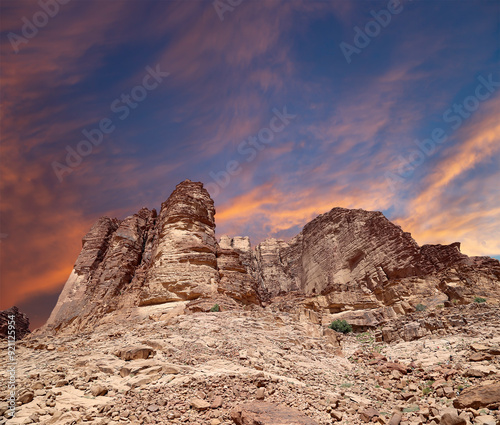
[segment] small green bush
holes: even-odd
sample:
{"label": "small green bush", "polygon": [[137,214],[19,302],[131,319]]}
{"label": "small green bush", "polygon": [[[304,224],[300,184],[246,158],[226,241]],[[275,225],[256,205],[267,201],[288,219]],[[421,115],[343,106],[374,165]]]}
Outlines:
{"label": "small green bush", "polygon": [[210,310],[210,312],[218,312],[220,311],[220,307],[219,304],[215,304]]}
{"label": "small green bush", "polygon": [[338,332],[344,333],[345,334],[351,332],[352,332],[352,326],[345,320],[334,320],[328,327]]}
{"label": "small green bush", "polygon": [[375,338],[369,333],[371,332],[364,332],[355,336],[360,343],[372,344],[375,342]]}
{"label": "small green bush", "polygon": [[485,303],[487,300],[484,298],[475,296],[477,297],[474,298],[474,302],[477,303]]}
{"label": "small green bush", "polygon": [[422,390],[423,395],[427,395],[431,393],[432,392],[432,388],[430,387],[424,387]]}
{"label": "small green bush", "polygon": [[425,305],[421,304],[418,304],[415,306],[415,310],[420,312],[425,311],[427,307]]}

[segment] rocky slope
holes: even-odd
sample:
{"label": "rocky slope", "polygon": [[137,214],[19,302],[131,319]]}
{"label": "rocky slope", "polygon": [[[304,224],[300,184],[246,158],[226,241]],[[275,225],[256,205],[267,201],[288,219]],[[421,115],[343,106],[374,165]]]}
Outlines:
{"label": "rocky slope", "polygon": [[[388,343],[380,339],[376,330],[344,335],[332,331],[312,313],[297,305],[289,305],[288,312],[249,305],[222,312],[189,312],[187,307],[194,301],[176,301],[168,304],[168,310],[162,305],[138,306],[128,321],[120,320],[119,311],[110,313],[111,322],[100,324],[85,334],[32,335],[18,343],[16,351],[18,400],[15,418],[9,418],[4,401],[0,402],[0,423],[17,424],[100,424],[277,425],[352,425],[370,423],[398,425],[449,424],[475,425],[496,424],[500,421],[500,310],[486,303],[444,307],[444,314],[457,319],[449,328],[431,330],[421,339]],[[414,314],[413,319],[426,323],[443,314],[443,309],[431,308]],[[4,367],[0,371],[0,382],[6,382],[8,371]],[[3,384],[0,390],[2,401],[8,398]]]}
{"label": "rocky slope", "polygon": [[391,317],[411,311],[417,303],[435,305],[453,301],[465,304],[480,296],[494,302],[500,300],[500,262],[486,257],[469,257],[460,253],[460,244],[419,246],[408,233],[392,223],[379,212],[334,208],[305,225],[300,234],[288,241],[267,239],[252,249],[248,237],[222,237],[219,243],[215,237],[215,210],[213,201],[202,184],[186,180],[178,185],[158,214],[145,208],[122,221],[105,217],[99,219],[84,238],[81,253],[44,330],[65,330],[71,332],[92,327],[112,311],[120,310],[126,318],[130,310],[138,306],[189,300],[214,300],[220,296],[244,304],[266,305],[287,294],[294,294],[296,301],[321,314],[333,315],[354,310],[370,310],[374,314]]}

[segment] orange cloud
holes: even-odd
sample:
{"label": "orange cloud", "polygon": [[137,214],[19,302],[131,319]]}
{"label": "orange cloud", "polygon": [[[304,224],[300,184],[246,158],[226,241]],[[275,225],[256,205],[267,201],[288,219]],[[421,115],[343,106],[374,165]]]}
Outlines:
{"label": "orange cloud", "polygon": [[[464,251],[473,255],[491,255],[500,252],[500,209],[498,205],[499,194],[496,182],[500,181],[500,171],[497,167],[496,172],[480,179],[467,179],[468,173],[477,172],[480,164],[492,162],[499,164],[500,142],[500,125],[498,118],[500,107],[500,98],[498,96],[483,106],[489,109],[483,116],[465,125],[455,137],[465,140],[449,148],[448,153],[434,168],[424,181],[423,188],[410,202],[406,210],[408,216],[397,219],[399,224],[413,233],[417,240],[422,243],[449,243],[455,241],[462,241]],[[462,196],[448,196],[449,191],[461,191]]]}
{"label": "orange cloud", "polygon": [[327,212],[333,207],[358,208],[373,210],[380,210],[388,207],[388,199],[382,195],[385,188],[383,183],[374,182],[361,190],[352,189],[348,191],[346,187],[332,187],[325,191],[314,188],[296,188],[288,191],[280,188],[280,179],[276,179],[256,187],[242,195],[234,197],[223,205],[216,205],[216,221],[220,234],[241,235],[242,229],[250,226],[259,239],[251,241],[255,244],[265,238],[297,226],[302,226],[320,214]]}

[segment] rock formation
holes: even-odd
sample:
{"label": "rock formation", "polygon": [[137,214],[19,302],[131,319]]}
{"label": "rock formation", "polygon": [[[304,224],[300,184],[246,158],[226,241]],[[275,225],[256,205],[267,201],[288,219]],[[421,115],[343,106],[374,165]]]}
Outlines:
{"label": "rock formation", "polygon": [[409,233],[392,223],[380,212],[335,208],[309,222],[297,236],[288,241],[267,239],[252,249],[249,238],[222,236],[218,243],[215,236],[215,213],[214,202],[202,184],[186,180],[178,185],[157,214],[145,208],[122,221],[105,217],[99,219],[83,239],[82,251],[51,315],[45,329],[84,329],[114,311],[125,313],[136,307],[197,300],[190,311],[209,308],[220,301],[226,307],[275,304],[276,308],[297,306],[318,312],[318,322],[331,320],[336,314],[349,315],[350,320],[360,328],[382,323],[389,318],[413,311],[416,304],[469,303],[476,295],[499,301],[500,262],[487,257],[468,257],[460,252],[460,244],[418,246]]}
{"label": "rock formation", "polygon": [[422,274],[426,265],[422,260],[419,247],[409,234],[404,232],[385,218],[381,213],[339,208],[334,208],[329,212],[318,217],[306,225],[300,233],[288,243],[281,241],[266,241],[256,248],[261,258],[259,262],[262,288],[272,297],[296,290],[308,296],[323,296],[323,306],[332,310],[338,310],[347,305],[357,308],[376,307],[383,291],[384,284],[392,279]]}
{"label": "rock formation", "polygon": [[57,328],[62,325],[67,326],[72,323],[77,328],[81,327],[95,319],[116,309],[122,301],[120,296],[127,290],[143,257],[144,246],[147,239],[147,229],[155,214],[144,208],[140,212],[121,221],[104,217],[99,219],[92,227],[82,242],[82,250],[76,262],[73,270],[63,289],[58,301],[45,326]]}
{"label": "rock formation", "polygon": [[478,294],[493,302],[500,300],[500,262],[487,257],[468,257],[460,252],[460,244],[419,246],[408,233],[392,223],[379,212],[334,208],[329,212],[321,215],[304,226],[302,231],[288,242],[274,239],[265,240],[255,248],[255,275],[261,300],[276,301],[277,297],[292,293],[297,295],[296,301],[314,310],[323,312],[325,321],[336,319],[348,319],[361,329],[379,325],[390,318],[413,311],[415,305],[421,303],[435,305],[450,301],[469,304]]}
{"label": "rock formation", "polygon": [[217,253],[217,261],[220,279],[218,287],[218,292],[245,303],[250,303],[259,304],[259,299],[257,281],[253,275],[253,254],[251,248],[249,237],[240,237],[230,238],[227,236],[223,236],[220,241]]}
{"label": "rock formation", "polygon": [[185,181],[177,186],[174,192],[162,206],[158,219],[157,226],[158,237],[154,246],[150,265],[147,275],[146,282],[140,296],[140,305],[163,303],[161,302],[196,299],[201,296],[216,292],[219,279],[219,274],[217,268],[217,243],[215,236],[214,204],[210,196],[201,183],[194,183],[190,181]]}
{"label": "rock formation", "polygon": [[30,323],[28,318],[25,314],[20,312],[16,305],[6,310],[0,311],[0,338],[3,338],[7,339],[9,329],[8,329],[10,318],[9,316],[15,316],[14,320],[15,324],[15,339],[17,340],[21,339],[26,335],[30,333],[29,326]]}

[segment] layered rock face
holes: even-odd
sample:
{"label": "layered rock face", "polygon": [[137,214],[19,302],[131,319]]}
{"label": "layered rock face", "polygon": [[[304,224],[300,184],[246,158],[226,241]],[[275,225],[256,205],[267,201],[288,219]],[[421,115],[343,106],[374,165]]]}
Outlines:
{"label": "layered rock face", "polygon": [[162,206],[157,225],[158,231],[158,238],[153,250],[151,262],[147,277],[147,281],[140,296],[140,304],[142,305],[181,300],[191,300],[216,291],[219,280],[219,274],[217,268],[217,242],[215,238],[215,210],[213,201],[201,183],[196,183],[185,181],[177,187],[170,197]]}
{"label": "layered rock face", "polygon": [[[377,308],[383,305],[390,305],[411,295],[420,296],[429,295],[429,277],[452,266],[460,267],[473,266],[474,260],[459,252],[460,244],[418,246],[411,235],[389,221],[379,212],[334,208],[329,212],[318,217],[306,225],[300,233],[288,242],[268,239],[257,246],[255,252],[258,279],[262,297],[269,299],[294,291],[309,297],[313,297],[316,308],[328,309],[332,313],[347,309]],[[439,279],[432,277],[431,292],[441,284]],[[491,286],[491,276],[485,280]]]}
{"label": "layered rock face", "polygon": [[[263,299],[268,299],[281,294],[285,294],[294,291],[298,291],[299,287],[297,283],[296,268],[294,266],[300,259],[298,250],[292,250],[290,244],[282,240],[278,240],[274,238],[270,238],[265,240],[256,246],[255,251],[255,257],[256,269],[255,274],[256,278],[259,282],[259,293]],[[292,266],[295,271],[289,271]]]}
{"label": "layered rock face", "polygon": [[72,272],[47,323],[47,328],[84,329],[110,312],[165,303],[198,300],[193,309],[205,308],[219,302],[228,307],[274,303],[277,307],[295,303],[303,308],[320,312],[324,320],[329,320],[331,315],[353,310],[371,309],[372,313],[359,316],[362,323],[369,317],[390,317],[406,313],[422,300],[436,304],[454,300],[459,303],[467,303],[475,296],[483,296],[499,300],[500,262],[487,257],[468,257],[460,253],[460,244],[418,246],[411,235],[389,221],[379,212],[335,208],[306,224],[301,232],[289,241],[267,239],[252,249],[249,238],[223,236],[218,243],[215,236],[215,210],[213,201],[202,184],[187,180],[179,184],[161,208],[160,213],[145,208],[122,221],[105,217],[98,220],[83,239],[83,247]]}
{"label": "layered rock face", "polygon": [[332,307],[346,305],[346,300],[342,298],[342,293],[347,293],[351,299],[354,292],[363,305],[371,302],[376,303],[376,293],[381,291],[383,284],[390,279],[420,274],[422,269],[420,249],[410,235],[388,221],[381,213],[339,208],[334,208],[329,212],[318,217],[306,225],[300,234],[287,243],[280,241],[266,241],[256,248],[261,255],[261,267],[262,285],[270,296],[281,295],[291,290],[297,290],[309,296],[332,294],[328,302]]}
{"label": "layered rock face", "polygon": [[170,301],[194,299],[217,291],[219,277],[216,258],[217,246],[214,231],[215,227],[213,202],[203,185],[187,180],[179,185],[162,207],[159,215],[145,208],[121,221],[104,217],[98,220],[83,239],[81,252],[72,272],[46,325],[50,328],[66,327],[71,324],[74,329],[81,329],[112,311],[138,305],[156,304]]}
{"label": "layered rock face", "polygon": [[254,272],[253,255],[251,248],[249,237],[240,237],[230,238],[227,236],[223,236],[220,241],[217,253],[217,262],[219,271],[220,279],[218,287],[218,292],[240,301],[247,303],[259,303],[257,279],[253,276]]}
{"label": "layered rock face", "polygon": [[138,213],[121,221],[104,217],[98,220],[83,239],[82,244],[82,249],[71,274],[46,325],[50,327],[66,326],[75,321],[74,326],[77,328],[103,315],[116,309],[122,302],[121,295],[127,291],[143,258],[143,251],[147,235],[147,230],[154,220],[155,212],[143,209]]}
{"label": "layered rock face", "polygon": [[[385,315],[403,314],[413,310],[413,306],[424,301],[434,305],[453,300],[463,303],[471,302],[474,296],[481,295],[493,302],[500,300],[500,261],[487,257],[468,257],[460,252],[460,242],[447,245],[425,245],[420,248],[411,235],[389,221],[379,212],[335,208],[305,225],[302,232],[288,242],[268,239],[256,247],[257,267],[261,292],[270,299],[293,291],[306,298],[302,303],[314,309],[334,313],[347,310],[378,309]],[[385,306],[395,306],[387,312]],[[401,303],[406,303],[406,308],[401,307]]]}

